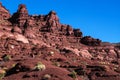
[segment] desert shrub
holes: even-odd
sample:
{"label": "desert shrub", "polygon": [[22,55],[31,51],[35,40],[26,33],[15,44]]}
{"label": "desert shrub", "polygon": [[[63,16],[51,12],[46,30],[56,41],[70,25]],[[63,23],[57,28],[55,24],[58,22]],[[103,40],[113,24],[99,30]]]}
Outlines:
{"label": "desert shrub", "polygon": [[4,69],[0,69],[0,80],[5,77],[6,71]]}
{"label": "desert shrub", "polygon": [[99,64],[104,65],[109,65],[111,63],[102,61],[100,62],[99,63]]}
{"label": "desert shrub", "polygon": [[54,65],[58,67],[60,67],[60,63],[58,62],[53,62],[53,66]]}
{"label": "desert shrub", "polygon": [[78,74],[74,71],[73,71],[68,75],[71,77],[75,80],[78,80],[77,75]]}
{"label": "desert shrub", "polygon": [[13,65],[12,63],[12,68],[16,66],[17,64],[18,63],[14,63]]}
{"label": "desert shrub", "polygon": [[34,70],[41,71],[45,70],[46,68],[46,67],[43,63],[39,62],[38,62],[34,68]]}
{"label": "desert shrub", "polygon": [[11,56],[9,55],[5,55],[2,57],[4,61],[8,61],[11,60]]}

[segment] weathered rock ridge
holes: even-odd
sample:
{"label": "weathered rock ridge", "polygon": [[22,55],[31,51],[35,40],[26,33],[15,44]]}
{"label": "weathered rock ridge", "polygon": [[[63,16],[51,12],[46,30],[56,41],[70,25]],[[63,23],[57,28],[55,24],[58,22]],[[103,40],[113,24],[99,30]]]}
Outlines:
{"label": "weathered rock ridge", "polygon": [[20,4],[17,11],[12,15],[11,16],[9,12],[0,2],[0,77],[4,80],[58,80],[120,80],[120,45],[108,43],[105,43],[98,39],[93,38],[90,36],[83,36],[83,34],[80,29],[74,29],[71,25],[61,24],[56,12],[51,10],[48,14],[44,15],[29,15],[27,8],[24,4]]}

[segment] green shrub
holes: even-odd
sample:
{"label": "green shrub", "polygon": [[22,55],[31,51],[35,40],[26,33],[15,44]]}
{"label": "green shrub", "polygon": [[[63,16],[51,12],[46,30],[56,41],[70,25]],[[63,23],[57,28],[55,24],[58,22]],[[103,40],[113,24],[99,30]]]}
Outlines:
{"label": "green shrub", "polygon": [[0,79],[4,78],[5,77],[6,71],[4,69],[0,69]]}
{"label": "green shrub", "polygon": [[68,75],[71,76],[73,79],[78,80],[77,75],[78,74],[74,71],[73,71]]}
{"label": "green shrub", "polygon": [[60,63],[58,62],[53,62],[53,66],[54,65],[58,67],[60,67]]}
{"label": "green shrub", "polygon": [[11,60],[11,56],[9,55],[4,55],[3,58],[4,61],[8,61]]}
{"label": "green shrub", "polygon": [[41,71],[45,70],[46,69],[45,65],[40,62],[39,63],[38,62],[34,68],[34,70]]}
{"label": "green shrub", "polygon": [[12,63],[12,68],[16,66],[17,64],[18,63],[14,63],[13,65]]}

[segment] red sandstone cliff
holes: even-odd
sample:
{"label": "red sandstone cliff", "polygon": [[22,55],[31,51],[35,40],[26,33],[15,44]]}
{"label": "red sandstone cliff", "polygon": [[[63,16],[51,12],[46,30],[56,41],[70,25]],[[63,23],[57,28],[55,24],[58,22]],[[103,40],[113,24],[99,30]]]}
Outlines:
{"label": "red sandstone cliff", "polygon": [[59,18],[56,13],[55,11],[50,11],[48,14],[44,15],[29,15],[29,14],[25,5],[21,4],[18,8],[17,12],[16,12],[12,15],[11,16],[9,12],[0,2],[0,75],[3,80],[57,80],[120,80],[120,47],[109,43],[103,43],[101,40],[92,38],[91,36],[83,36],[83,33],[79,30],[81,29],[74,29],[69,25],[61,24]]}

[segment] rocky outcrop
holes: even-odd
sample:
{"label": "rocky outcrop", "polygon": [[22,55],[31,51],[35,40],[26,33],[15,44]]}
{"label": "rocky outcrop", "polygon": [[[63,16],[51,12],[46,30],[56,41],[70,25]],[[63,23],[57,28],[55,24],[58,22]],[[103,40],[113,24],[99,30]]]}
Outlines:
{"label": "rocky outcrop", "polygon": [[[18,8],[17,12],[10,16],[8,11],[2,6],[0,5],[1,16],[0,22],[1,20],[0,29],[0,80],[2,74],[2,80],[41,80],[45,79],[56,80],[106,80],[120,80],[120,76],[119,75],[120,71],[119,66],[120,68],[120,45],[102,42],[101,40],[93,38],[90,36],[83,36],[83,33],[79,30],[81,29],[73,29],[71,25],[65,24],[61,24],[57,15],[55,11],[50,11],[48,14],[44,15],[29,15],[27,9],[25,5],[21,4]],[[45,70],[41,71],[41,62],[45,67],[46,65]],[[6,75],[1,73],[3,72],[2,71],[6,72]],[[43,75],[47,75],[47,77],[45,76]]]}
{"label": "rocky outcrop", "polygon": [[83,57],[89,59],[93,58],[92,57],[92,55],[87,51],[89,50],[80,50],[79,54]]}
{"label": "rocky outcrop", "polygon": [[83,37],[80,41],[81,43],[86,45],[93,46],[100,46],[101,42],[101,40],[92,38],[91,36],[87,36]]}
{"label": "rocky outcrop", "polygon": [[[59,27],[59,20],[58,16],[57,16],[55,11],[51,11],[47,16],[46,19],[48,27],[54,28],[55,27]],[[53,30],[54,30],[54,29],[53,28]]]}
{"label": "rocky outcrop", "polygon": [[82,37],[82,31],[81,33],[80,29],[74,29],[74,36],[77,37]]}
{"label": "rocky outcrop", "polygon": [[14,24],[18,24],[18,25],[22,30],[24,26],[26,21],[27,21],[28,17],[28,12],[25,5],[21,4],[20,4],[16,13],[14,13],[10,19],[10,21]]}
{"label": "rocky outcrop", "polygon": [[0,20],[2,20],[10,18],[10,14],[8,10],[3,6],[2,7],[2,3],[0,3]]}

